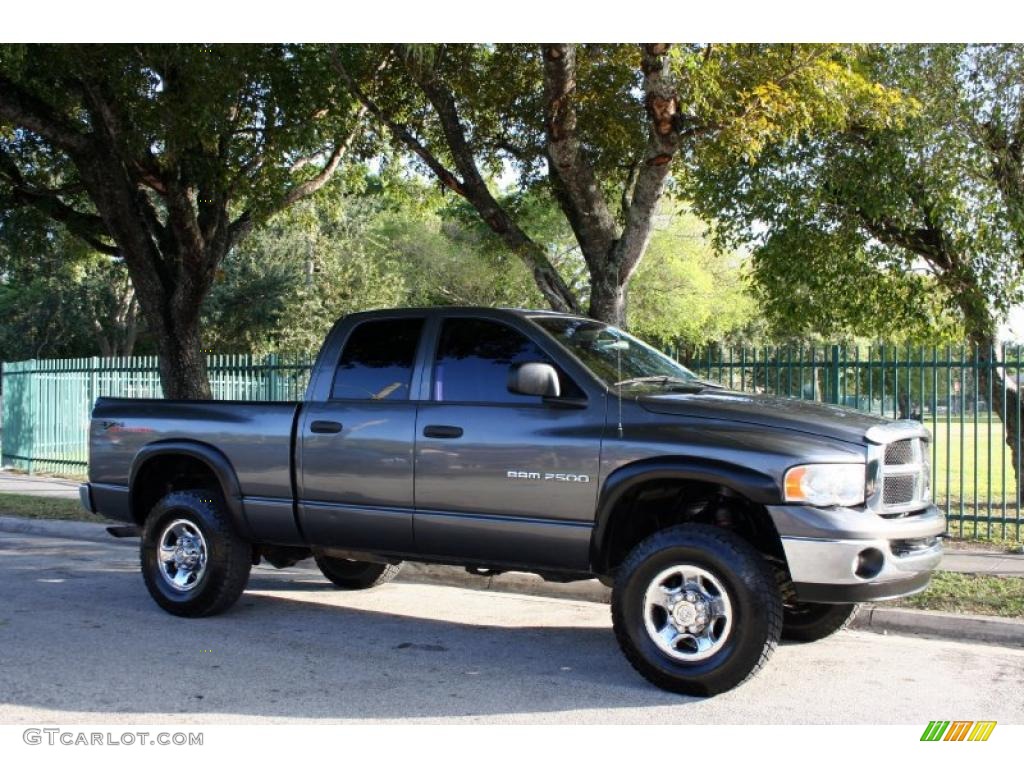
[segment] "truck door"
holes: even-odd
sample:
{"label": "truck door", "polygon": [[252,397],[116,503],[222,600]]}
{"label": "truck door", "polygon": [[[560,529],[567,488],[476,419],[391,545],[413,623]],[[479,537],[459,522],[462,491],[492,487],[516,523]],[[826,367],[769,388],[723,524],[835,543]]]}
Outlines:
{"label": "truck door", "polygon": [[413,552],[413,453],[417,403],[411,397],[416,358],[424,325],[424,317],[402,316],[363,320],[350,329],[339,356],[327,399],[306,404],[299,426],[297,468],[298,515],[306,540],[318,545],[378,552]]}
{"label": "truck door", "polygon": [[[467,316],[445,316],[438,333],[430,383],[431,399],[420,404],[416,435],[416,505],[415,532],[418,551],[424,555],[565,569],[586,568],[598,488],[600,440],[604,425],[604,397],[589,397],[560,369],[538,343],[538,338],[499,320]],[[508,388],[510,367],[523,362],[546,362],[557,367],[564,403],[511,393]]]}

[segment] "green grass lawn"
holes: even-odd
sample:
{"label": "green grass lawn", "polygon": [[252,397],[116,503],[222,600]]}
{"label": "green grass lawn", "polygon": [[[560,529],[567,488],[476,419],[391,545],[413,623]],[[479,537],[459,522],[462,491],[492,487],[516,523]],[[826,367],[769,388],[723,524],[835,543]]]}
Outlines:
{"label": "green grass lawn", "polygon": [[84,511],[77,500],[44,497],[31,495],[2,493],[0,497],[0,515],[6,515],[38,519],[101,522],[105,519]]}
{"label": "green grass lawn", "polygon": [[955,573],[939,571],[935,574],[929,587],[923,593],[892,602],[892,606],[943,611],[955,613],[986,615],[1014,618],[1024,618],[1024,578]]}
{"label": "green grass lawn", "polygon": [[1003,425],[994,417],[990,427],[986,415],[981,414],[977,425],[970,422],[970,414],[962,429],[957,418],[947,426],[941,418],[936,425],[926,418],[924,423],[932,433],[934,441],[933,462],[933,491],[938,502],[944,506],[946,498],[950,499],[950,512],[959,511],[961,501],[973,509],[976,497],[981,514],[985,515],[990,507],[992,515],[1001,517],[1005,498],[1008,517],[1013,517],[1016,512],[1015,497],[1017,485],[1009,448],[1003,441]]}

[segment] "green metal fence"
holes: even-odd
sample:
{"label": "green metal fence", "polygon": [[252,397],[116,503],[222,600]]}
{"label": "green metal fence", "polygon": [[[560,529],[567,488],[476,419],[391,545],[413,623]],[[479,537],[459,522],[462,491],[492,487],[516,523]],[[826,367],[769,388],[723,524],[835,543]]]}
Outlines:
{"label": "green metal fence", "polygon": [[970,347],[826,347],[779,347],[735,349],[711,348],[683,362],[700,375],[737,390],[769,393],[836,404],[892,418],[908,418],[921,421],[932,431],[931,456],[932,486],[937,503],[945,510],[952,530],[963,535],[1020,540],[1022,513],[1019,480],[1021,469],[1021,401],[1017,395],[1022,376],[1022,348],[1003,347],[990,353]]}
{"label": "green metal fence", "polygon": [[[88,427],[92,404],[98,396],[161,398],[157,357],[95,358],[34,360],[2,364],[2,447],[0,451],[0,464],[31,472],[85,474],[87,463]],[[312,363],[311,358],[294,356],[210,355],[207,359],[212,392],[214,399],[259,400],[297,400],[304,394]]]}
{"label": "green metal fence", "polygon": [[[1022,513],[1018,479],[1021,469],[1021,402],[1016,395],[1022,372],[1022,351],[1020,347],[1002,349],[995,357],[967,347],[919,348],[861,348],[832,346],[743,349],[709,349],[684,362],[701,375],[738,390],[763,392],[828,402],[890,417],[921,419],[934,435],[931,447],[932,487],[955,532],[971,537],[1021,539]],[[85,474],[87,458],[87,430],[92,403],[97,396],[161,397],[156,357],[111,359],[33,360],[2,365],[2,464],[28,471]],[[312,362],[308,357],[213,355],[207,358],[213,396],[218,399],[261,400],[295,400],[303,395]],[[1004,424],[1011,424],[1008,441]]]}

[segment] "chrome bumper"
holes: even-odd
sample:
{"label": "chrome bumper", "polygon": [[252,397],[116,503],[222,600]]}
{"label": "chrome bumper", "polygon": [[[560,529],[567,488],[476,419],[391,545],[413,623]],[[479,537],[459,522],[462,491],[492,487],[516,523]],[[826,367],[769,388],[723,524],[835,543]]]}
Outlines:
{"label": "chrome bumper", "polygon": [[941,560],[943,550],[940,536],[945,530],[945,517],[933,506],[920,514],[905,518],[886,519],[864,510],[824,510],[800,507],[769,507],[780,533],[784,552],[798,599],[808,602],[855,602],[888,599],[907,595],[924,589]]}

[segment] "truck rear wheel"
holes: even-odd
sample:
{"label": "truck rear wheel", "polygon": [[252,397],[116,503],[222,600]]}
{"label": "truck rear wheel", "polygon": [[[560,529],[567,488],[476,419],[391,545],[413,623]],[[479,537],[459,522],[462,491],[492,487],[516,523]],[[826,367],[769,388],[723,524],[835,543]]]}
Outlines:
{"label": "truck rear wheel", "polygon": [[321,555],[315,555],[315,561],[322,574],[338,588],[348,590],[367,589],[387,583],[394,579],[401,569],[401,564],[389,564],[358,561]]}
{"label": "truck rear wheel", "polygon": [[857,614],[860,604],[831,604],[787,602],[784,607],[784,620],[782,634],[783,639],[801,642],[811,642],[823,639],[849,626]]}
{"label": "truck rear wheel", "polygon": [[208,490],[185,490],[168,493],[153,507],[144,524],[140,548],[140,561],[145,584],[150,594],[160,607],[176,616],[191,617],[210,616],[224,611],[236,602],[247,584],[251,568],[252,554],[251,546],[235,534],[219,494]]}
{"label": "truck rear wheel", "polygon": [[638,672],[659,687],[669,691],[697,696],[711,696],[731,689],[756,674],[767,662],[779,641],[782,625],[782,603],[773,572],[761,554],[737,535],[708,525],[679,525],[657,532],[638,544],[619,567],[612,595],[613,628],[623,653]]}

